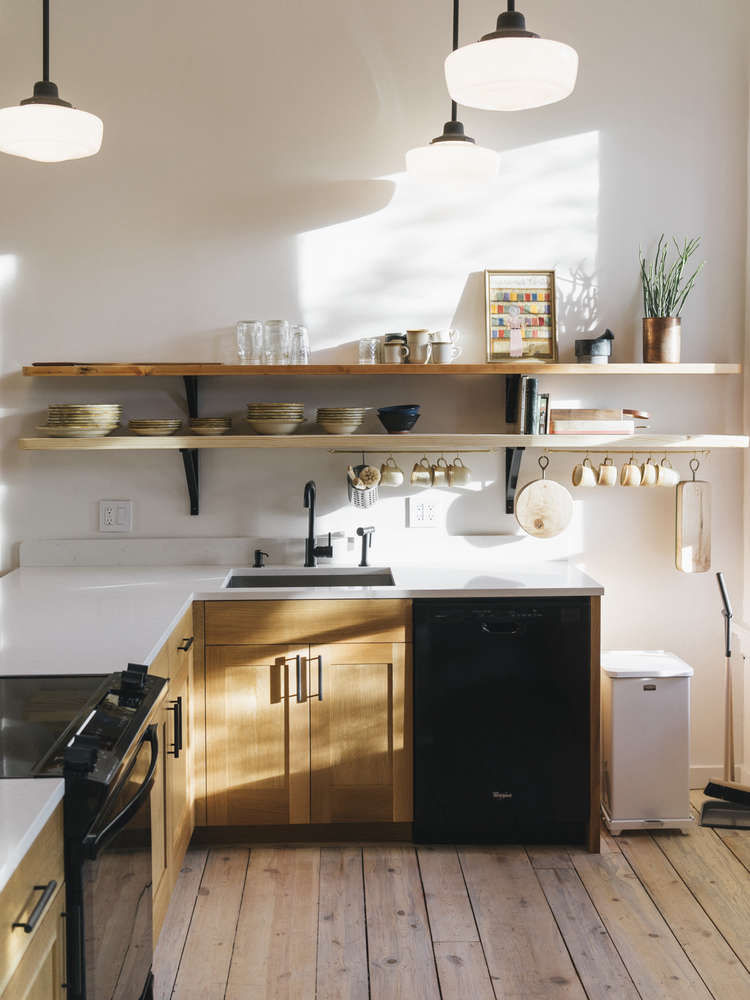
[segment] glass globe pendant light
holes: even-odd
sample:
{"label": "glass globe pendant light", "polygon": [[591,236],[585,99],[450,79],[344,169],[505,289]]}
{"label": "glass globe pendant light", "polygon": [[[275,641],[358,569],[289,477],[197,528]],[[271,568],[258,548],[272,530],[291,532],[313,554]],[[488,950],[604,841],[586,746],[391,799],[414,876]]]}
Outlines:
{"label": "glass globe pendant light", "polygon": [[[442,135],[435,138],[426,146],[414,148],[406,153],[406,165],[408,175],[418,180],[441,183],[485,183],[497,176],[499,160],[498,152],[477,145],[474,139],[465,134],[463,124],[457,120],[457,103],[452,101],[451,121],[445,123]],[[453,50],[458,48],[459,0],[453,0]]]}
{"label": "glass globe pendant light", "polygon": [[524,15],[515,10],[515,0],[508,0],[508,9],[498,16],[496,31],[483,36],[481,40],[455,50],[445,60],[446,83],[452,99],[466,106],[479,109],[508,111],[529,109],[557,102],[569,96],[575,88],[578,66],[578,54],[567,44],[542,38],[527,30]]}
{"label": "glass globe pendant light", "polygon": [[0,109],[0,151],[38,161],[55,162],[86,157],[97,153],[102,145],[103,123],[97,116],[74,108],[59,97],[57,85],[49,80],[49,0],[43,0],[43,79],[34,85],[33,96],[22,101],[20,105]]}

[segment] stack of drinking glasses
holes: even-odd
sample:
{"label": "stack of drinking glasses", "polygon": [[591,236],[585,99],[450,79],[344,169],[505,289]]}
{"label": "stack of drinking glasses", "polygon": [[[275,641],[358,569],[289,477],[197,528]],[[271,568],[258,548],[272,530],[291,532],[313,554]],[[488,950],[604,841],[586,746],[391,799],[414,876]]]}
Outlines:
{"label": "stack of drinking glasses", "polygon": [[310,364],[310,347],[308,331],[304,325],[292,324],[285,320],[249,320],[236,323],[236,341],[239,364],[272,365],[303,365]]}

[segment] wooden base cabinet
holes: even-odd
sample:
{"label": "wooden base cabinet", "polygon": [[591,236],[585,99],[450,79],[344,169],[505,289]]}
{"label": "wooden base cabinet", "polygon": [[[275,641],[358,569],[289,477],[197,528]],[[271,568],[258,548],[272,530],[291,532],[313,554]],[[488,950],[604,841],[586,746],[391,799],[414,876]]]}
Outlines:
{"label": "wooden base cabinet", "polygon": [[62,1000],[66,996],[65,983],[66,974],[65,899],[65,884],[61,883],[58,887],[34,933],[34,937],[5,989],[0,996],[0,1000]]}

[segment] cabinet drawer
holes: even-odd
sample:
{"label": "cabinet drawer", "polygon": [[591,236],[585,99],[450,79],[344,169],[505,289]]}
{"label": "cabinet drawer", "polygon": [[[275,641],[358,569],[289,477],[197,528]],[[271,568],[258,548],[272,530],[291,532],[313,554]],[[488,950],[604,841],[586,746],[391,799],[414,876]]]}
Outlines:
{"label": "cabinet drawer", "polygon": [[60,803],[26,854],[0,895],[0,995],[23,956],[40,931],[41,920],[32,933],[26,933],[22,927],[12,929],[12,923],[27,921],[35,905],[39,902],[42,890],[35,890],[34,886],[46,886],[53,880],[57,883],[58,891],[64,880],[63,843],[63,807]]}
{"label": "cabinet drawer", "polygon": [[1,1000],[62,1000],[65,996],[66,963],[65,948],[66,933],[64,912],[65,908],[65,883],[60,883],[33,935],[28,935],[32,939],[7,986],[1,995]]}
{"label": "cabinet drawer", "polygon": [[411,642],[411,600],[364,599],[358,600],[223,601],[205,602],[206,643],[214,645],[261,644],[325,644],[333,642],[359,643],[376,642]]}

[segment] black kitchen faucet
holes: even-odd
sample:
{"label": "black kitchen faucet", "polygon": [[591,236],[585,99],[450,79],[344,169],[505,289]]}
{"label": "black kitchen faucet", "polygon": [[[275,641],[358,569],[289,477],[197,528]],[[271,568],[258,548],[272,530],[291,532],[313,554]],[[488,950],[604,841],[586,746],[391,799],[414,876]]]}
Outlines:
{"label": "black kitchen faucet", "polygon": [[316,485],[314,481],[309,481],[305,484],[303,497],[304,507],[309,510],[308,519],[308,533],[305,543],[305,567],[316,567],[316,558],[321,557],[332,558],[333,552],[331,533],[328,534],[328,544],[324,546],[315,546],[315,517]]}

